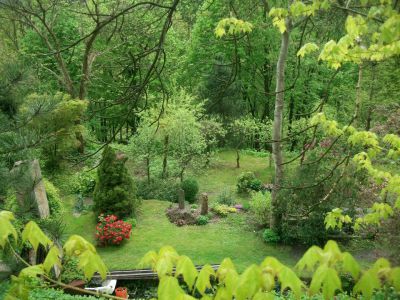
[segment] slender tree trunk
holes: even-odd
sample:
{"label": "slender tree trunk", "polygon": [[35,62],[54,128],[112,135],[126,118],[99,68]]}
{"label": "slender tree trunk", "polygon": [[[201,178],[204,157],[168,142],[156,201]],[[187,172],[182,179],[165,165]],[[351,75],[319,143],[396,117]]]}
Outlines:
{"label": "slender tree trunk", "polygon": [[366,122],[365,130],[369,131],[371,127],[372,115],[372,111],[373,111],[372,107],[372,103],[371,103],[374,96],[375,88],[376,70],[376,66],[374,63],[372,66],[372,74],[371,87],[369,96],[368,107]]}
{"label": "slender tree trunk", "polygon": [[149,157],[146,157],[146,161],[147,175],[147,180],[149,184],[150,182],[150,178],[151,180],[150,175],[150,161]]}
{"label": "slender tree trunk", "polygon": [[363,67],[361,62],[358,67],[358,80],[356,88],[356,92],[355,107],[354,114],[353,118],[354,118],[355,125],[358,125],[359,121],[359,117],[361,108],[362,101],[361,96],[361,86],[363,71]]}
{"label": "slender tree trunk", "polygon": [[281,35],[281,44],[278,62],[277,61],[276,78],[276,92],[274,116],[273,129],[273,136],[272,151],[274,160],[275,174],[274,187],[272,193],[272,207],[271,228],[275,230],[279,229],[279,225],[281,217],[279,210],[279,205],[277,197],[278,195],[284,174],[283,161],[282,145],[281,141],[282,137],[283,119],[284,99],[285,79],[285,68],[289,43],[290,20],[286,18],[286,26],[287,30]]}
{"label": "slender tree trunk", "polygon": [[236,149],[236,168],[240,168],[240,150],[238,149]]}
{"label": "slender tree trunk", "polygon": [[166,135],[164,139],[164,148],[163,165],[162,174],[162,178],[167,178],[167,165],[168,157],[169,139],[169,135]]}
{"label": "slender tree trunk", "polygon": [[[294,117],[295,103],[294,97],[292,94],[290,97],[289,103],[289,107],[288,126],[288,135],[290,136],[292,132],[292,125]],[[290,151],[293,151],[296,144],[296,140],[295,138],[291,138],[291,142]]]}

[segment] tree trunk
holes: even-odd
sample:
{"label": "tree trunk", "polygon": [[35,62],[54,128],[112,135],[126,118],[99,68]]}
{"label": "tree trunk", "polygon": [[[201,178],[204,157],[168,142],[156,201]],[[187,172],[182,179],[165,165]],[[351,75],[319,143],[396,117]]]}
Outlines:
{"label": "tree trunk", "polygon": [[146,161],[147,175],[147,180],[150,185],[150,161],[149,157],[146,157]]}
{"label": "tree trunk", "polygon": [[278,62],[277,61],[276,80],[276,92],[274,116],[273,129],[273,136],[272,151],[274,160],[275,174],[274,186],[272,193],[272,216],[270,225],[272,229],[277,230],[280,222],[281,215],[279,212],[278,201],[277,197],[280,188],[284,173],[283,164],[282,166],[283,161],[282,144],[281,145],[283,122],[284,96],[285,82],[285,66],[287,57],[289,41],[290,20],[286,18],[286,31],[281,36],[281,44]]}
{"label": "tree trunk", "polygon": [[164,148],[163,165],[162,174],[162,178],[167,178],[167,167],[168,155],[169,139],[169,135],[166,135],[164,139]]}
{"label": "tree trunk", "polygon": [[[292,125],[294,117],[295,103],[294,97],[292,94],[290,97],[289,103],[289,107],[288,126],[288,135],[290,136],[292,132]],[[293,138],[291,138],[291,142],[290,151],[293,151],[296,144],[296,140],[293,136]]]}
{"label": "tree trunk", "polygon": [[353,118],[354,118],[355,125],[358,125],[359,121],[359,117],[361,108],[361,100],[362,102],[361,95],[361,85],[363,72],[363,68],[362,64],[359,64],[358,69],[358,80],[356,88],[356,92],[355,107],[354,114]]}
{"label": "tree trunk", "polygon": [[185,207],[185,193],[183,189],[181,187],[178,191],[178,197],[179,209],[183,210]]}
{"label": "tree trunk", "polygon": [[372,115],[372,111],[373,111],[371,102],[374,96],[375,88],[376,70],[376,64],[373,64],[372,67],[372,74],[371,87],[369,96],[368,107],[366,122],[365,130],[368,131],[369,131],[371,127]]}
{"label": "tree trunk", "polygon": [[236,149],[236,168],[240,168],[240,153],[239,149]]}

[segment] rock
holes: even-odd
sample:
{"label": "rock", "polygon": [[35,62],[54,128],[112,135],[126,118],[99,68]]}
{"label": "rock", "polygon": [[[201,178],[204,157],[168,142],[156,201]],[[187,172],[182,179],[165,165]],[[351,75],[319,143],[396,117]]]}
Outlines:
{"label": "rock", "polygon": [[201,196],[201,215],[207,215],[208,213],[208,194],[206,193],[202,193]]}
{"label": "rock", "polygon": [[8,265],[1,261],[0,262],[0,280],[2,280],[8,278],[12,272],[12,271]]}
{"label": "rock", "polygon": [[19,179],[15,186],[16,190],[16,198],[22,208],[27,204],[26,198],[31,196],[36,205],[38,210],[38,214],[41,219],[46,218],[50,216],[50,211],[46,192],[40,169],[39,161],[36,159],[32,161],[19,161],[15,163],[13,168],[10,173],[15,177]]}

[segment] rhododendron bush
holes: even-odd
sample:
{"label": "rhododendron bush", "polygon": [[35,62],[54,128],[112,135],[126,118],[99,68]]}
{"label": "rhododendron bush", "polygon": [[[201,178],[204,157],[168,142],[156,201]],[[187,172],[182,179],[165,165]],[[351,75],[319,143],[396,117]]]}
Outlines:
{"label": "rhododendron bush", "polygon": [[122,243],[125,239],[129,239],[131,235],[132,225],[122,220],[118,220],[117,216],[113,215],[109,215],[105,216],[101,213],[98,217],[99,221],[96,227],[96,239],[101,246],[111,245],[118,245]]}

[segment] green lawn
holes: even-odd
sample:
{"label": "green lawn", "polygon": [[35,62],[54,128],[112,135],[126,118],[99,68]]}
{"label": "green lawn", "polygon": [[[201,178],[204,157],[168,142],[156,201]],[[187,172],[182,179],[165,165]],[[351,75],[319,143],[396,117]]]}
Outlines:
{"label": "green lawn", "polygon": [[[165,214],[165,210],[170,204],[169,202],[153,200],[145,200],[141,207],[141,211],[137,219],[138,225],[133,231],[133,236],[128,242],[118,247],[98,248],[99,252],[110,269],[128,269],[135,268],[141,257],[149,250],[156,250],[165,245],[173,246],[179,253],[187,255],[197,264],[218,263],[225,257],[230,257],[241,271],[252,263],[260,263],[266,256],[271,255],[290,265],[294,264],[298,257],[290,247],[274,246],[269,246],[264,243],[260,235],[248,229],[244,214],[234,214],[216,223],[211,223],[205,226],[190,226],[178,227],[169,222]],[[200,175],[196,176],[199,182],[201,192],[209,193],[211,201],[214,201],[219,193],[228,187],[234,191],[238,175],[242,172],[250,170],[255,172],[257,176],[265,182],[269,182],[271,175],[271,170],[268,166],[268,158],[262,158],[249,155],[242,155],[241,168],[236,169],[235,153],[231,151],[224,151],[217,155],[210,168]],[[94,234],[95,224],[93,214],[89,213],[78,217],[72,216],[72,208],[74,200],[73,195],[65,198],[67,208],[65,217],[66,227],[66,235],[79,234],[94,243]],[[247,198],[237,196],[239,203]]]}
{"label": "green lawn", "polygon": [[[266,256],[271,255],[290,265],[294,264],[297,257],[288,247],[276,247],[266,245],[256,233],[247,230],[243,223],[245,216],[233,215],[216,223],[211,223],[204,226],[190,226],[178,227],[168,221],[164,213],[169,204],[168,202],[155,200],[145,200],[142,205],[137,227],[133,231],[133,235],[128,242],[118,247],[97,248],[100,254],[110,269],[135,269],[141,257],[149,250],[156,250],[165,245],[173,246],[179,253],[189,256],[196,264],[215,263],[221,262],[223,258],[230,257],[241,271],[252,263],[260,263]],[[80,234],[92,242],[94,234],[93,214],[90,213],[79,217],[67,217],[67,234]]]}
{"label": "green lawn", "polygon": [[[264,183],[271,183],[273,168],[269,167],[269,157],[258,157],[251,155],[241,154],[240,168],[236,168],[236,153],[232,150],[226,150],[228,151],[223,151],[216,154],[211,164],[210,168],[206,169],[202,174],[195,176],[198,181],[200,189],[200,193],[207,192],[211,201],[215,200],[219,194],[225,189],[229,189],[234,192],[236,191],[236,184],[238,176],[243,172],[250,171],[254,172],[257,177]],[[239,201],[247,198],[242,195],[236,195]]]}

